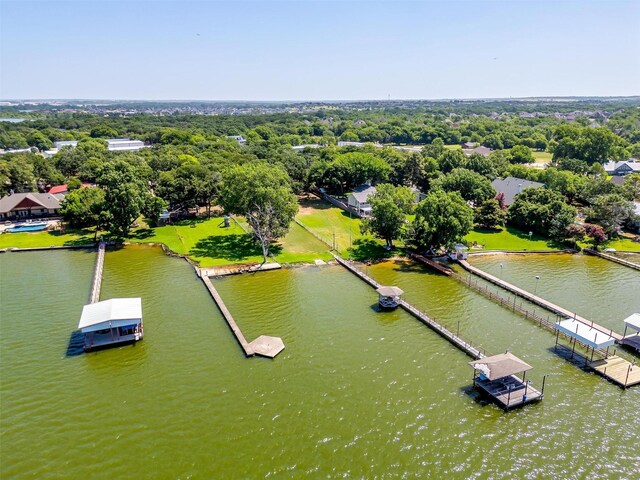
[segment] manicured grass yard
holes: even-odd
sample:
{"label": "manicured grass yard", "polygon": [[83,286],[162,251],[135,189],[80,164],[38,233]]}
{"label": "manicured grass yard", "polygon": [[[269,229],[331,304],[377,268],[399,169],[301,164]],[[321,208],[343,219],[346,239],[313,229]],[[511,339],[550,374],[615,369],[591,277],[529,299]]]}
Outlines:
{"label": "manicured grass yard", "polygon": [[[335,233],[336,248],[340,252],[346,252],[354,241],[365,237],[372,238],[369,236],[363,236],[360,231],[361,220],[354,216],[350,219],[349,214],[343,210],[325,201],[312,197],[309,200],[300,200],[300,209],[296,217],[298,220],[319,236],[326,242],[332,245]],[[349,231],[351,228],[351,238]]]}
{"label": "manicured grass yard", "polygon": [[634,242],[630,239],[626,238],[620,238],[607,242],[602,248],[613,248],[620,251],[640,252],[640,243]]}
{"label": "manicured grass yard", "polygon": [[[222,217],[216,217],[209,220],[202,219],[185,221],[153,229],[138,229],[128,241],[135,243],[163,243],[176,253],[187,255],[204,267],[208,267],[240,263],[251,263],[262,262],[261,248],[252,239],[251,235],[232,220],[230,226],[225,228]],[[279,263],[310,262],[318,258],[325,260],[329,258],[328,247],[296,224],[292,222],[289,233],[281,240],[279,245],[272,246],[271,253]],[[243,220],[239,220],[248,232],[250,230]]]}
{"label": "manicured grass yard", "polygon": [[465,237],[465,241],[471,244],[475,241],[479,245],[483,245],[485,250],[502,250],[509,251],[532,250],[554,250],[562,248],[549,239],[535,234],[530,239],[528,234],[512,227],[506,227],[506,228],[494,231],[485,229],[476,228]]}
{"label": "manicured grass yard", "polygon": [[16,247],[17,248],[31,248],[57,246],[67,246],[93,243],[93,232],[87,230],[83,231],[73,231],[65,233],[58,231],[48,231],[29,233],[25,232],[21,233],[4,233],[0,234],[0,249]]}
{"label": "manicured grass yard", "polygon": [[534,159],[534,163],[546,165],[547,163],[551,162],[552,158],[552,154],[548,152],[534,151],[532,152]]}

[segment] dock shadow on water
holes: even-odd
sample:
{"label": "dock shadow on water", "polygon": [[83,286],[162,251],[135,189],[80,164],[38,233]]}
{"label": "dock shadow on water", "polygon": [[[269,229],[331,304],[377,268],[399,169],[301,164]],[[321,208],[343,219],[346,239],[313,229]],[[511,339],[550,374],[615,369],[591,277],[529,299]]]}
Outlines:
{"label": "dock shadow on water", "polygon": [[496,406],[487,395],[475,388],[473,384],[470,384],[459,388],[461,389],[459,390],[474,401],[477,405],[481,407]]}
{"label": "dock shadow on water", "polygon": [[66,357],[73,357],[81,355],[85,353],[84,348],[84,334],[80,330],[76,330],[71,332],[69,339],[68,345],[66,351]]}
{"label": "dock shadow on water", "polygon": [[578,368],[584,371],[590,371],[587,365],[588,358],[584,356],[581,352],[576,349],[576,351],[572,353],[572,349],[562,344],[557,344],[559,345],[549,347],[547,350],[551,353],[559,357]]}

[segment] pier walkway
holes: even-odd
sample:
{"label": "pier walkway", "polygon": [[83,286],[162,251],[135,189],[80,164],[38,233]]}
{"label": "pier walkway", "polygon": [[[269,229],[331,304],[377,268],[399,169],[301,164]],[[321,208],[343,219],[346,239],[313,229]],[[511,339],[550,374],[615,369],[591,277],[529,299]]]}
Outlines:
{"label": "pier walkway", "polygon": [[[404,300],[401,299],[398,304],[406,311],[445,338],[455,346],[466,353],[474,359],[480,359],[485,357],[485,352],[479,346],[474,346],[470,343],[464,340]],[[377,282],[373,279],[357,268],[351,263],[345,260],[336,254],[332,253],[336,261],[367,283],[375,289],[379,289],[382,285]]]}
{"label": "pier walkway", "polygon": [[459,260],[458,263],[466,270],[520,297],[525,299],[530,302],[540,306],[556,314],[566,318],[572,318],[600,332],[613,337],[618,343],[623,337],[621,335],[592,321],[578,315],[574,312],[568,310],[540,297],[507,282],[484,271],[472,266],[466,260]]}
{"label": "pier walkway", "polygon": [[[474,386],[478,386],[490,396],[498,405],[507,410],[511,408],[520,406],[543,399],[544,393],[544,383],[541,391],[534,388],[530,381],[525,382],[523,376],[522,380],[513,374],[509,374],[500,377],[495,381],[485,381],[476,376],[474,368]],[[400,307],[443,337],[456,347],[477,361],[490,360],[497,357],[487,357],[485,350],[468,342],[452,332],[406,301],[402,299],[398,302]],[[350,262],[331,252],[336,261],[377,290],[382,286]],[[444,274],[454,273],[433,261],[433,264],[443,269]]]}
{"label": "pier walkway", "polygon": [[640,265],[627,260],[616,257],[616,256],[594,250],[592,249],[586,248],[582,251],[586,254],[596,256],[628,267],[636,270],[640,270]]}
{"label": "pier walkway", "polygon": [[102,279],[106,245],[105,241],[100,241],[98,248],[98,254],[94,272],[94,276],[89,298],[89,303],[91,304],[99,302]]}
{"label": "pier walkway", "polygon": [[233,333],[244,352],[247,357],[257,355],[269,358],[273,358],[281,352],[285,347],[283,341],[278,337],[273,337],[264,335],[260,336],[251,342],[247,341],[221,297],[211,282],[206,271],[201,271],[196,268],[196,272],[203,282]]}

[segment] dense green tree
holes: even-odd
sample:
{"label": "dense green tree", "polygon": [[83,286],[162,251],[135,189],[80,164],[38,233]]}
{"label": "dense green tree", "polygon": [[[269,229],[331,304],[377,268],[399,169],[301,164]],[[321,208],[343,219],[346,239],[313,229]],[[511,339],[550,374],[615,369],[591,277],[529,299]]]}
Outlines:
{"label": "dense green tree", "polygon": [[468,157],[466,163],[465,168],[469,170],[473,171],[489,179],[489,180],[493,180],[498,176],[497,173],[496,165],[493,159],[488,156],[484,156],[480,154],[473,154]]}
{"label": "dense green tree", "polygon": [[560,237],[565,234],[567,226],[574,221],[577,212],[575,208],[567,204],[561,194],[552,190],[543,188],[526,188],[516,196],[508,211],[507,222],[526,231],[534,231],[546,236]]}
{"label": "dense green tree", "polygon": [[456,168],[465,168],[467,159],[461,149],[446,149],[438,159],[439,169],[442,173],[447,173],[451,171]]}
{"label": "dense green tree", "polygon": [[267,259],[271,243],[286,234],[298,208],[296,199],[291,190],[291,182],[286,172],[282,168],[262,163],[252,163],[232,167],[224,173],[221,189],[221,203],[226,212],[245,216],[255,237],[262,248],[264,263]]}
{"label": "dense green tree", "polygon": [[139,216],[146,201],[146,197],[148,193],[144,184],[136,174],[135,168],[123,160],[116,160],[104,164],[97,178],[98,183],[105,191],[104,207],[102,211],[106,227],[111,234],[119,238],[127,237],[132,224]]}
{"label": "dense green tree", "polygon": [[640,174],[634,173],[625,177],[622,187],[624,191],[627,198],[636,200],[640,201]]}
{"label": "dense green tree", "polygon": [[473,225],[473,210],[458,193],[441,190],[434,190],[428,194],[424,201],[419,203],[416,209],[416,216],[412,225],[413,232],[412,243],[418,248],[435,250],[461,240],[471,229]]}
{"label": "dense green tree", "polygon": [[102,124],[96,126],[91,129],[90,136],[94,138],[114,138],[118,136],[118,132],[112,127],[108,125]]}
{"label": "dense green tree", "polygon": [[479,226],[490,229],[496,229],[496,228],[504,225],[506,218],[506,211],[501,208],[499,201],[493,198],[484,201],[479,207],[475,209],[475,215],[474,220]]}
{"label": "dense green tree", "polygon": [[610,237],[617,234],[623,225],[633,219],[635,208],[633,203],[623,196],[619,194],[607,194],[598,196],[592,199],[591,204],[585,211],[587,221],[602,226],[606,234]]}
{"label": "dense green tree", "polygon": [[471,202],[476,206],[487,200],[495,197],[496,193],[489,180],[480,174],[464,168],[457,168],[438,178],[432,182],[432,189],[442,189],[449,192],[458,192],[465,201]]}
{"label": "dense green tree", "polygon": [[65,197],[62,203],[60,212],[63,218],[71,227],[78,228],[97,226],[98,225],[101,213],[105,207],[105,192],[100,188],[92,187],[94,188],[82,188],[71,191]]}
{"label": "dense green tree", "polygon": [[53,144],[51,140],[42,133],[38,131],[34,131],[27,135],[26,140],[29,146],[35,147],[42,151],[52,148]]}
{"label": "dense green tree", "polygon": [[519,164],[524,164],[533,163],[534,159],[533,155],[530,148],[522,145],[515,145],[510,149],[509,154],[509,162]]}
{"label": "dense green tree", "polygon": [[157,225],[159,218],[161,214],[168,206],[166,201],[159,197],[154,195],[147,195],[144,204],[142,208],[142,212],[145,217],[149,223],[153,226]]}

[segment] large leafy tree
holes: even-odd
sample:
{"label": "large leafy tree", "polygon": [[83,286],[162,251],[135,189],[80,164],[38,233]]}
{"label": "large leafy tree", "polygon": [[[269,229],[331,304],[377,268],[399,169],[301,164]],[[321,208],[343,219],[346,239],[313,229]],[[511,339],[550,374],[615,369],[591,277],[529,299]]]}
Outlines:
{"label": "large leafy tree", "polygon": [[104,207],[102,213],[105,220],[105,225],[109,232],[117,237],[122,238],[128,235],[132,223],[138,218],[145,203],[148,192],[144,184],[138,176],[135,168],[123,160],[117,160],[103,164],[97,179],[98,183],[105,191]]}
{"label": "large leafy tree", "polygon": [[396,187],[389,184],[382,184],[378,186],[375,194],[369,197],[369,202],[372,208],[372,218],[364,220],[361,226],[362,232],[372,232],[377,236],[385,240],[387,246],[393,248],[393,240],[400,238],[405,231],[406,223],[406,214],[412,213],[414,209],[415,195],[409,187],[403,186]]}
{"label": "large leafy tree", "polygon": [[484,201],[475,211],[475,222],[479,225],[486,228],[494,229],[505,224],[504,223],[506,218],[506,211],[501,206],[499,200],[492,198]]}
{"label": "large leafy tree", "polygon": [[65,197],[61,207],[61,214],[64,220],[72,227],[80,228],[83,227],[97,226],[99,222],[101,213],[104,208],[105,191],[100,188],[81,188],[70,192]]}
{"label": "large leafy tree", "polygon": [[471,202],[477,206],[486,200],[495,197],[496,192],[487,178],[476,172],[462,168],[457,168],[438,178],[432,182],[432,189],[442,189],[449,192],[458,192],[464,200]]}
{"label": "large leafy tree", "polygon": [[416,216],[412,225],[413,229],[412,241],[418,248],[435,250],[461,240],[471,229],[473,225],[473,210],[457,192],[447,192],[443,190],[434,190],[428,194],[424,201],[419,203],[416,209]]}
{"label": "large leafy tree", "polygon": [[291,190],[291,180],[282,167],[269,165],[264,163],[250,163],[233,166],[224,173],[221,189],[221,203],[226,212],[245,216],[253,232],[254,236],[261,246],[264,260],[266,263],[271,243],[286,234],[298,208],[296,199]]}
{"label": "large leafy tree", "polygon": [[619,194],[606,194],[594,198],[590,206],[586,210],[586,217],[588,221],[602,226],[606,234],[610,236],[617,234],[621,227],[635,216],[635,208],[633,203],[623,196]]}
{"label": "large leafy tree", "polygon": [[544,188],[526,188],[516,196],[514,201],[509,208],[507,219],[509,223],[525,230],[531,230],[552,237],[563,237],[569,224],[573,222],[577,212],[575,208],[567,204],[564,197],[560,193]]}

